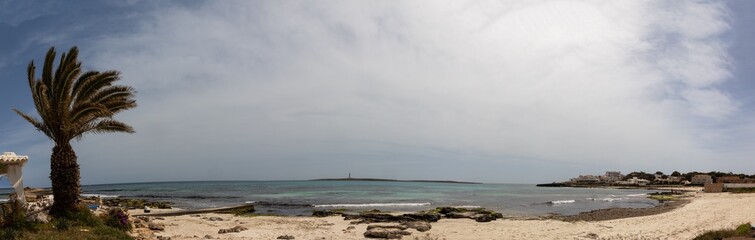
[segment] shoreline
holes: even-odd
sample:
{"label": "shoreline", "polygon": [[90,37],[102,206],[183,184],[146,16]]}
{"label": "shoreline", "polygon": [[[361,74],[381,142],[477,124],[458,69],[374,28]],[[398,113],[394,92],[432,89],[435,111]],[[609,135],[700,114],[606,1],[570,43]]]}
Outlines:
{"label": "shoreline", "polygon": [[447,180],[406,180],[392,179],[370,178],[325,178],[321,179],[312,179],[308,181],[368,181],[391,182],[412,182],[435,183],[441,183],[462,184],[484,184],[480,182],[457,181]]}
{"label": "shoreline", "polygon": [[[652,215],[628,216],[609,220],[605,219],[580,219],[573,221],[550,219],[499,219],[494,221],[481,223],[470,219],[450,219],[444,218],[431,223],[432,228],[424,232],[407,228],[408,235],[403,239],[656,239],[660,238],[679,239],[690,239],[705,231],[735,226],[742,223],[755,221],[755,194],[707,193],[687,193],[688,199],[685,203],[659,209]],[[153,239],[169,237],[174,240],[181,239],[201,239],[207,237],[214,239],[275,239],[281,236],[292,236],[296,239],[363,239],[368,226],[374,224],[355,224],[340,216],[318,217],[250,216],[236,216],[229,214],[208,213],[202,214],[162,217],[150,217],[151,222],[165,226],[163,231],[152,231],[139,227],[136,232],[151,235]],[[239,227],[239,231],[230,233],[217,233],[223,229],[229,229]],[[391,223],[382,223],[382,225],[396,225]]]}
{"label": "shoreline", "polygon": [[574,215],[558,216],[548,217],[554,219],[568,222],[585,221],[601,221],[637,217],[647,216],[660,214],[668,212],[684,206],[691,201],[687,199],[681,199],[662,203],[656,206],[647,208],[611,208],[601,209],[578,213]]}

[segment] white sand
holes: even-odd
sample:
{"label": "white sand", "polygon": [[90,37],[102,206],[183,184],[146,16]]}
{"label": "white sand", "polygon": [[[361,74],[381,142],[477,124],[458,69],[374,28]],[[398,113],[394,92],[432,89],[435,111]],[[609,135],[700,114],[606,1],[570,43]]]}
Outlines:
{"label": "white sand", "polygon": [[[692,202],[680,208],[662,214],[631,218],[594,222],[576,222],[572,223],[553,220],[499,220],[487,223],[480,223],[467,219],[443,219],[436,223],[432,223],[432,229],[424,233],[411,230],[412,234],[403,239],[476,239],[590,239],[587,234],[596,234],[599,239],[690,239],[704,231],[725,228],[731,228],[746,222],[755,222],[755,194],[703,193],[698,193],[693,196]],[[351,225],[340,217],[317,218],[311,217],[238,217],[226,214],[201,214],[201,217],[189,216],[165,217],[165,220],[154,220],[154,222],[166,224],[165,231],[154,232],[160,236],[165,236],[174,239],[202,239],[206,234],[216,239],[274,239],[282,235],[290,235],[298,239],[364,239],[363,234],[366,230],[366,224]],[[220,228],[230,228],[235,226],[242,226],[250,229],[239,233],[217,234]],[[210,221],[203,218],[220,217],[225,221]],[[355,226],[354,230],[345,230],[350,226]]]}

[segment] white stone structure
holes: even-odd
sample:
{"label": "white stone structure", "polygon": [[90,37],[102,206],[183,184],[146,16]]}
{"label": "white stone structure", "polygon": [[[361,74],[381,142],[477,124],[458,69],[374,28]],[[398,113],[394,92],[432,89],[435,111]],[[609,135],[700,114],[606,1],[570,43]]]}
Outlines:
{"label": "white stone structure", "polygon": [[13,152],[4,152],[0,157],[0,163],[6,166],[6,173],[0,172],[0,175],[7,175],[9,179],[10,184],[15,190],[15,192],[18,198],[22,203],[26,201],[24,191],[23,180],[23,176],[22,169],[28,160],[28,156],[23,156],[17,155]]}

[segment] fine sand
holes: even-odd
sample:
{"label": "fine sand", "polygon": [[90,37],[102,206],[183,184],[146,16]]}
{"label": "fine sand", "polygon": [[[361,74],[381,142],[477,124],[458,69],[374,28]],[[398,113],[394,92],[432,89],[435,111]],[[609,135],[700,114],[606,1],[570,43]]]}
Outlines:
{"label": "fine sand", "polygon": [[[732,228],[739,224],[755,221],[755,194],[705,193],[691,193],[690,202],[680,207],[659,214],[602,221],[564,221],[552,219],[540,220],[525,220],[501,219],[486,223],[479,223],[469,219],[444,219],[432,224],[432,229],[423,233],[408,229],[412,234],[402,239],[449,239],[588,239],[690,239],[704,231],[725,228]],[[340,217],[274,217],[270,216],[240,217],[227,214],[211,214],[206,214],[165,217],[161,219],[152,218],[152,222],[165,224],[165,231],[155,231],[154,235],[179,239],[204,239],[207,235],[213,239],[274,239],[284,235],[292,236],[296,239],[364,239],[363,234],[366,230],[367,224],[354,225]],[[249,229],[236,233],[218,234],[218,230],[235,227],[241,226]],[[141,228],[142,233],[149,231]]]}

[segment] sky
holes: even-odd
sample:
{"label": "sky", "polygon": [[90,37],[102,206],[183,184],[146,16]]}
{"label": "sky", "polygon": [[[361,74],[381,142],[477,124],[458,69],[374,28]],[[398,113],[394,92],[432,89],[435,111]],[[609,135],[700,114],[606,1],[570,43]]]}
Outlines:
{"label": "sky", "polygon": [[0,1],[0,149],[31,157],[24,170],[26,185],[49,186],[49,159],[53,143],[10,109],[35,113],[25,73],[30,60],[41,66],[45,52],[53,46],[61,52],[78,45],[84,70],[119,70],[122,84],[135,87],[138,107],[114,116],[136,128],[134,134],[89,135],[73,143],[81,167],[83,184],[201,180],[298,180],[347,176],[381,178],[455,180],[500,183],[536,183],[566,180],[580,174],[601,174],[606,171],[718,171],[754,174],[755,138],[755,20],[755,2],[746,0],[718,1],[527,1],[509,0],[487,1],[90,1]]}

